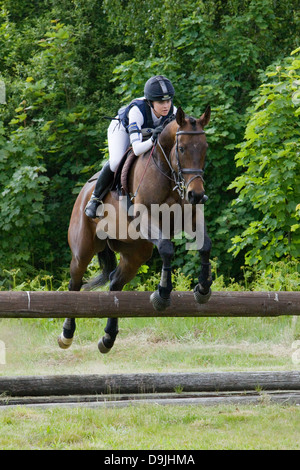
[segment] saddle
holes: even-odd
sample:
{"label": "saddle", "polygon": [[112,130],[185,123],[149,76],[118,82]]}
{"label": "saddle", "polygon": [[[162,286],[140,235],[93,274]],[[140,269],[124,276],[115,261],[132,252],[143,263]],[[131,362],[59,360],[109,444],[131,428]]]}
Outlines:
{"label": "saddle", "polygon": [[[117,169],[115,172],[114,177],[112,184],[108,189],[109,190],[118,192],[119,196],[127,196],[130,201],[129,189],[128,186],[128,179],[130,170],[137,157],[134,153],[131,147],[129,147],[123,156]],[[100,171],[95,174],[88,181],[89,184],[97,180],[100,173]]]}

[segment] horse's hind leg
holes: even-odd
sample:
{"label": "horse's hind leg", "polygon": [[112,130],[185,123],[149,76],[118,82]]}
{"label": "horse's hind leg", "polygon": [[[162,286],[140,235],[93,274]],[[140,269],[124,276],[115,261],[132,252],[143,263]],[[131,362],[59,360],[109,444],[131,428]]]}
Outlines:
{"label": "horse's hind leg", "polygon": [[57,339],[59,347],[62,349],[68,349],[71,345],[73,341],[73,338],[76,327],[75,318],[66,318],[63,324],[63,330],[62,332]]}
{"label": "horse's hind leg", "polygon": [[[73,256],[70,266],[71,279],[69,283],[68,290],[71,291],[78,291],[81,289],[83,276],[89,263],[92,258],[92,254],[91,253],[90,260],[80,261]],[[58,339],[58,344],[60,348],[65,349],[69,348],[72,343],[76,326],[75,318],[66,318],[63,325],[63,330]]]}
{"label": "horse's hind leg", "polygon": [[[135,277],[139,267],[151,257],[153,246],[146,242],[142,245],[142,249],[137,247],[134,251],[134,244],[132,253],[129,252],[121,254],[119,266],[110,274],[110,284],[109,291],[121,291],[126,284]],[[113,346],[118,332],[118,318],[108,318],[106,326],[104,330],[106,334],[98,341],[98,348],[101,353],[108,353]]]}
{"label": "horse's hind leg", "polygon": [[[98,348],[101,353],[105,354],[109,352],[113,346],[118,332],[118,318],[108,318],[106,326],[104,330],[106,334],[98,341]],[[110,278],[110,284],[109,291],[121,291],[126,283],[136,274],[136,269],[133,276],[129,276],[129,273],[127,273],[126,264],[124,261],[124,257],[121,256],[120,262],[117,268],[111,273]]]}
{"label": "horse's hind leg", "polygon": [[[92,233],[87,230],[81,240],[78,239],[76,231],[72,231],[72,236],[69,235],[69,242],[72,252],[72,259],[70,265],[70,280],[68,288],[69,291],[80,291],[83,283],[83,277],[89,264],[96,252],[100,252],[105,248],[106,242],[95,244]],[[76,326],[75,318],[66,318],[63,325],[63,330],[61,334],[58,338],[58,344],[62,349],[66,349],[71,346]]]}

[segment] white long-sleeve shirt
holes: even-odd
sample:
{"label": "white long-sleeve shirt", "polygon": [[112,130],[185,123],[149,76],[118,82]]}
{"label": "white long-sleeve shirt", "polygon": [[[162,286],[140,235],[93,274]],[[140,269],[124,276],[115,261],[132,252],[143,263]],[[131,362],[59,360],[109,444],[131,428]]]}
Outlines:
{"label": "white long-sleeve shirt", "polygon": [[[138,156],[150,150],[153,144],[151,137],[152,133],[152,128],[149,132],[149,138],[143,139],[143,135],[148,132],[144,128],[142,133],[142,127],[144,123],[144,118],[142,113],[138,107],[134,105],[130,110],[128,114],[128,118],[129,122],[128,127],[132,126],[131,130],[135,128],[137,132],[130,133],[129,135],[122,123],[114,120],[110,123],[108,130],[108,138],[110,169],[115,172],[124,154],[130,145],[132,146],[134,153]],[[151,109],[152,118],[154,127],[159,126],[163,117],[157,118],[152,108]],[[173,109],[174,115],[176,112],[175,105]]]}
{"label": "white long-sleeve shirt", "polygon": [[[142,128],[144,122],[144,118],[142,113],[137,106],[133,106],[130,110],[128,116],[129,122],[129,126],[136,124],[138,131],[130,134],[130,142],[132,146],[133,150],[136,155],[140,155],[146,152],[150,149],[154,142],[151,139],[151,132],[149,132],[150,138],[143,141]],[[151,108],[151,112],[154,128],[158,127],[162,120],[162,115],[159,119],[155,114],[153,108]],[[174,114],[176,113],[176,109],[174,106]]]}

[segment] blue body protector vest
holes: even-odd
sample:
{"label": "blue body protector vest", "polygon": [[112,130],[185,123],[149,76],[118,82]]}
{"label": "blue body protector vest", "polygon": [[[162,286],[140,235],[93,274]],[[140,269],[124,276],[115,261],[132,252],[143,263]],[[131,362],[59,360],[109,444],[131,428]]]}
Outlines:
{"label": "blue body protector vest", "polygon": [[[129,122],[128,115],[130,110],[133,106],[137,106],[142,114],[144,119],[144,122],[141,129],[148,130],[149,137],[150,136],[154,127],[151,111],[150,105],[148,103],[146,99],[135,99],[128,105],[123,107],[118,111],[118,115],[121,122],[125,128],[128,133],[128,128]],[[172,103],[170,110],[167,116],[162,117],[161,121],[160,121],[159,125],[163,125],[166,121],[170,120],[173,115],[173,110],[174,108]]]}

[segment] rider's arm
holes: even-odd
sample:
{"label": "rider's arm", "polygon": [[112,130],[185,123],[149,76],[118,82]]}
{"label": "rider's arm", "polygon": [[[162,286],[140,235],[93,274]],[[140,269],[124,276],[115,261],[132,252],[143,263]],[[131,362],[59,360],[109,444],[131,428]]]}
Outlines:
{"label": "rider's arm", "polygon": [[148,151],[153,145],[153,141],[149,138],[143,142],[142,137],[141,129],[144,122],[143,116],[141,112],[137,106],[133,106],[130,110],[128,116],[129,122],[128,129],[130,136],[130,142],[132,146],[133,152],[138,156]]}

